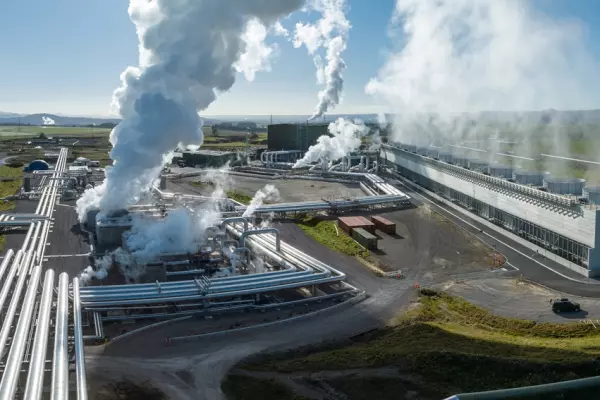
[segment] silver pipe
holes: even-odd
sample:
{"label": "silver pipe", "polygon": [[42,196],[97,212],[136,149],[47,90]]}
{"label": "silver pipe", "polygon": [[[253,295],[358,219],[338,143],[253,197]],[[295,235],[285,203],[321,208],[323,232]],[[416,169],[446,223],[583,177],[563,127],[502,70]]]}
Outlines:
{"label": "silver pipe", "polygon": [[68,274],[62,273],[59,277],[59,286],[57,304],[55,334],[55,338],[53,362],[51,392],[51,400],[61,400],[68,399],[69,388],[68,385],[69,378],[68,373],[68,285]]}
{"label": "silver pipe", "polygon": [[46,249],[45,250],[47,240],[47,236],[49,232],[49,222],[45,220],[42,230],[38,243],[36,251],[37,259],[37,263],[42,263],[44,254]]}
{"label": "silver pipe", "polygon": [[8,249],[6,253],[2,262],[0,265],[0,279],[2,279],[3,278],[9,263],[14,255],[14,251],[12,249]]}
{"label": "silver pipe", "polygon": [[[36,240],[37,242],[38,240],[38,245],[42,240],[43,234],[43,230],[40,235],[40,228],[42,224],[43,223],[39,222],[37,223],[36,224],[35,229],[33,234],[30,249],[30,251],[34,249],[35,249]],[[32,254],[34,256],[32,264],[35,265],[41,263],[41,262],[42,261],[37,259],[37,253]],[[25,246],[22,250],[26,250]]]}
{"label": "silver pipe", "polygon": [[279,230],[272,228],[267,228],[263,229],[259,229],[250,231],[246,230],[242,233],[239,239],[240,245],[241,247],[245,247],[245,241],[246,237],[251,236],[271,233],[275,234],[276,238],[276,247],[275,249],[278,253],[280,250],[280,237]]}
{"label": "silver pipe", "polygon": [[75,363],[77,386],[77,400],[87,400],[87,388],[85,368],[85,363],[83,341],[82,332],[81,309],[81,305],[79,293],[79,278],[73,278],[73,302],[74,324]]}
{"label": "silver pipe", "polygon": [[248,230],[248,221],[246,218],[242,217],[233,217],[231,218],[227,218],[223,220],[222,219],[221,226],[222,228],[231,223],[242,222],[244,225],[244,229],[245,231]]}
{"label": "silver pipe", "polygon": [[31,236],[33,232],[34,223],[32,222],[31,221],[30,228],[27,233],[21,248],[24,250],[26,250],[28,246]]}
{"label": "silver pipe", "polygon": [[[13,338],[13,342],[8,355],[0,384],[0,399],[10,399],[14,398],[17,388],[18,380],[24,355],[25,348],[32,319],[39,280],[41,273],[41,265],[37,265],[32,272],[28,287]],[[21,275],[26,275],[23,270]]]}
{"label": "silver pipe", "polygon": [[44,284],[40,304],[39,314],[36,325],[37,325],[32,351],[32,355],[29,368],[24,396],[24,400],[37,400],[41,399],[43,388],[47,347],[49,332],[50,315],[52,306],[54,283],[54,270],[48,269],[45,274]]}
{"label": "silver pipe", "polygon": [[[8,340],[14,317],[18,307],[21,303],[21,293],[23,289],[25,281],[28,275],[27,273],[32,257],[30,252],[27,252],[19,270],[19,277],[11,296],[11,300],[6,311],[5,317],[2,323],[2,327],[0,330],[0,359],[2,359],[6,352],[6,347]],[[2,288],[10,287],[10,281]],[[15,273],[17,272],[15,268]]]}

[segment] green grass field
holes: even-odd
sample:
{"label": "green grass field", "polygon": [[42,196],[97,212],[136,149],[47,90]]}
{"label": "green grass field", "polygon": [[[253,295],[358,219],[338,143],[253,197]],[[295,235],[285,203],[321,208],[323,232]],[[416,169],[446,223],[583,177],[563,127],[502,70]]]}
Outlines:
{"label": "green grass field", "polygon": [[[7,166],[0,166],[0,197],[3,197],[15,194],[21,186],[21,180],[23,173],[22,168],[11,168]],[[15,208],[15,201],[6,201],[0,200],[0,212],[11,210]],[[5,238],[0,235],[0,252],[5,244]]]}
{"label": "green grass field", "polygon": [[[553,382],[598,375],[600,368],[596,361],[600,355],[600,330],[591,325],[577,322],[561,324],[544,323],[499,317],[462,299],[422,288],[418,305],[386,327],[348,342],[270,356],[240,365],[243,369],[261,371],[275,371],[285,373],[297,371],[343,370],[357,368],[396,367],[400,373],[420,377],[422,388],[433,389],[440,397],[460,392],[487,390]],[[348,398],[363,398],[357,394],[368,389],[368,385],[361,387],[356,381],[352,389],[357,395]]]}
{"label": "green grass field", "polygon": [[235,190],[231,190],[226,192],[227,197],[228,197],[243,204],[250,204],[252,197],[240,192]]}
{"label": "green grass field", "polygon": [[70,136],[106,136],[110,133],[111,129],[105,128],[79,127],[46,126],[45,126],[0,126],[0,137],[21,136],[39,135],[41,133],[53,136],[61,135]]}
{"label": "green grass field", "polygon": [[226,378],[222,385],[222,389],[228,400],[309,400],[302,397],[294,395],[292,391],[286,387],[272,379],[262,379],[250,377],[233,375]]}
{"label": "green grass field", "polygon": [[365,258],[369,256],[369,251],[366,250],[350,237],[339,227],[336,229],[337,221],[325,220],[317,218],[308,217],[299,219],[296,221],[299,227],[309,236],[314,240],[334,250],[353,257],[358,257]]}

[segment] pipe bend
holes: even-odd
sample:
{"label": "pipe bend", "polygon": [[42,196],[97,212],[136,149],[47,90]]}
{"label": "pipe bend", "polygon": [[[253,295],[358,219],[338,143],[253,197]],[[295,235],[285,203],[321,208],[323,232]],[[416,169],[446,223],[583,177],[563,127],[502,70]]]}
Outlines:
{"label": "pipe bend", "polygon": [[279,252],[280,250],[280,234],[278,229],[274,228],[264,228],[266,229],[247,230],[240,235],[239,241],[241,247],[245,247],[245,240],[248,236],[272,233],[276,236],[276,251]]}

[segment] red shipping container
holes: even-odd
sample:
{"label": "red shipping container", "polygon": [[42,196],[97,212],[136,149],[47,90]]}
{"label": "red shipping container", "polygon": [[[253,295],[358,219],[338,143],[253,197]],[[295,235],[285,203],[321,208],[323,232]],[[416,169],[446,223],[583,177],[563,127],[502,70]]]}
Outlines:
{"label": "red shipping container", "polygon": [[375,225],[376,228],[381,231],[390,234],[395,234],[396,232],[396,224],[390,221],[383,217],[379,216],[371,216],[371,220]]}
{"label": "red shipping container", "polygon": [[347,233],[351,235],[353,229],[362,228],[371,233],[374,233],[375,229],[375,225],[370,221],[364,217],[361,216],[357,217],[338,217],[338,226]]}

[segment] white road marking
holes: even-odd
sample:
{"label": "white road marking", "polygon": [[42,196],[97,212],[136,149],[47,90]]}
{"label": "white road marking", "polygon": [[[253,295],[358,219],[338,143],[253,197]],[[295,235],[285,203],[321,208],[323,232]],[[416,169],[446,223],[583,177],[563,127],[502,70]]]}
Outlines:
{"label": "white road marking", "polygon": [[51,258],[59,258],[78,257],[86,257],[92,254],[90,253],[83,253],[79,254],[74,254],[56,255],[47,255],[44,257]]}

